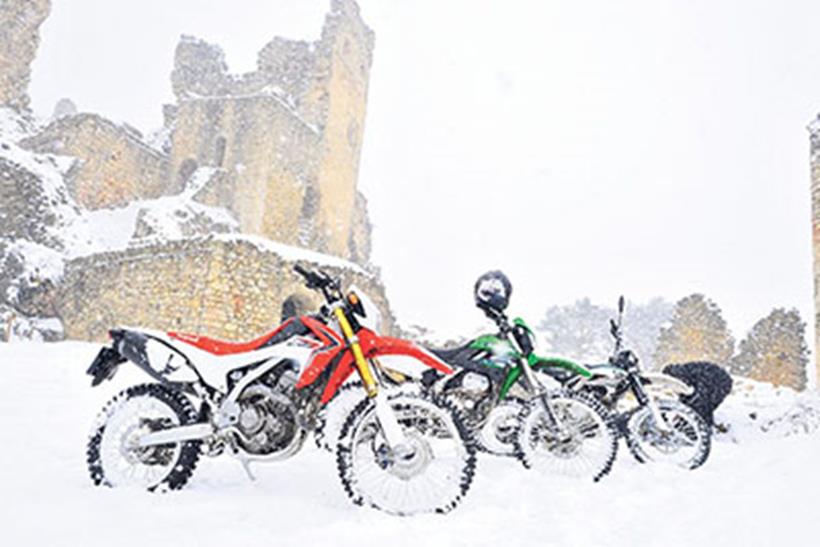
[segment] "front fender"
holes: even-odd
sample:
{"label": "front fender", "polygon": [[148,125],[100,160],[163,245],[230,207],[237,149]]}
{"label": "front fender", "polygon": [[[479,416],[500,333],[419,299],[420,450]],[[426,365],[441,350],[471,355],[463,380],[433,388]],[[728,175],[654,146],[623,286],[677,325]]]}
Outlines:
{"label": "front fender", "polygon": [[620,368],[609,365],[591,365],[587,367],[592,376],[589,377],[579,377],[572,387],[578,389],[586,387],[600,387],[608,390],[617,386],[628,374]]}
{"label": "front fender", "polygon": [[[366,359],[380,358],[384,361],[388,361],[388,367],[416,379],[420,379],[424,371],[432,368],[444,374],[453,374],[454,370],[446,363],[421,347],[409,341],[390,337],[382,337],[365,328],[356,333],[364,355]],[[355,368],[355,362],[352,352],[348,347],[344,352],[329,381],[322,394],[321,403],[325,404],[331,400],[339,388],[353,372]]]}
{"label": "front fender", "polygon": [[[428,367],[448,375],[454,373],[454,369],[449,365],[430,352],[412,342],[405,340],[396,338],[375,336],[371,337],[361,337],[362,348],[366,357],[370,358],[395,356],[409,357],[421,362]],[[410,372],[410,376],[418,376]]]}

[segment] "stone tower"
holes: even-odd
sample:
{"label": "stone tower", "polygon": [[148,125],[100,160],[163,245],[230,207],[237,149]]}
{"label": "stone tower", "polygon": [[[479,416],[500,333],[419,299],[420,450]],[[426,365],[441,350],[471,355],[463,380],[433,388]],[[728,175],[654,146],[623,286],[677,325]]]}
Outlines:
{"label": "stone tower", "polygon": [[366,263],[369,257],[369,231],[365,200],[356,190],[374,34],[364,23],[354,0],[333,0],[319,40],[311,42],[275,38],[259,52],[256,71],[238,75],[229,74],[221,48],[190,37],[184,37],[177,47],[172,82],[177,104],[166,107],[166,126],[170,129],[171,185],[186,178],[200,166],[222,167],[228,174],[202,198],[205,204],[229,208],[238,219],[242,231]]}
{"label": "stone tower", "polygon": [[18,110],[27,110],[29,106],[29,99],[27,91],[31,73],[31,64],[34,60],[39,42],[39,28],[50,12],[50,0],[1,0],[0,5],[0,105],[6,105]]}
{"label": "stone tower", "polygon": [[817,378],[820,379],[820,114],[808,127],[810,138],[811,184],[812,208],[812,228],[813,232],[812,243],[813,247],[815,318],[815,359],[818,372]]}

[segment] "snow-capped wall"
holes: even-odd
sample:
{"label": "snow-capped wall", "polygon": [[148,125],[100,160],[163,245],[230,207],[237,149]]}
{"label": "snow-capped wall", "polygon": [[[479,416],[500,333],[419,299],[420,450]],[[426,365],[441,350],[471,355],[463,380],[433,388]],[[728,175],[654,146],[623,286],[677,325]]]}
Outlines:
{"label": "snow-capped wall", "polygon": [[383,288],[376,277],[355,265],[338,258],[272,242],[266,239],[238,234],[151,242],[141,246],[137,245],[122,250],[80,257],[67,262],[56,311],[63,320],[68,339],[105,340],[108,329],[123,324],[204,334],[214,337],[235,340],[249,339],[264,334],[280,324],[283,302],[293,297],[308,304],[303,313],[316,312],[322,302],[317,294],[304,288],[303,279],[292,271],[294,263],[319,267],[341,278],[345,287],[354,284],[366,293],[380,309],[384,332],[393,331],[394,323]]}

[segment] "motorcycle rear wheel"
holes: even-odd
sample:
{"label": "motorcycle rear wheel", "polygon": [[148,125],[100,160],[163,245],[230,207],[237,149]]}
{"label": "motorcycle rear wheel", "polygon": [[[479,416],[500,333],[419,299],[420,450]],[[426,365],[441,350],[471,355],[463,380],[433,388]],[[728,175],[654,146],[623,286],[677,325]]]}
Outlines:
{"label": "motorcycle rear wheel", "polygon": [[98,417],[89,439],[86,452],[88,468],[93,484],[114,487],[136,487],[154,491],[176,490],[182,488],[192,475],[200,455],[200,440],[188,441],[143,448],[137,447],[136,442],[140,434],[197,422],[197,413],[189,400],[180,393],[158,384],[141,384],[129,388],[121,392],[105,405]]}

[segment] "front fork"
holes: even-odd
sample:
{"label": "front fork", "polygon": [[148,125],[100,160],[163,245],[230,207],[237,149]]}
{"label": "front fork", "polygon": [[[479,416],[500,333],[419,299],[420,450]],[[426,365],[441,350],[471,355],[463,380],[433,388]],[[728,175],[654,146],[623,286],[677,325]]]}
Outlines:
{"label": "front fork", "polygon": [[539,399],[546,415],[549,427],[560,434],[564,433],[564,427],[556,418],[550,403],[549,399],[546,395],[546,390],[542,384],[538,381],[529,363],[522,362],[518,365],[521,367],[523,375],[530,391]]}
{"label": "front fork", "polygon": [[408,443],[403,431],[387,398],[381,390],[365,357],[357,336],[356,336],[350,323],[341,307],[336,307],[334,313],[336,318],[353,354],[357,370],[365,388],[368,397],[374,400],[376,415],[385,437],[391,449],[395,450],[400,447],[406,447]]}
{"label": "front fork", "polygon": [[637,375],[632,374],[629,379],[633,392],[639,404],[648,408],[653,421],[658,430],[664,433],[668,433],[672,430],[660,411],[655,398],[646,391],[641,383],[640,379]]}

